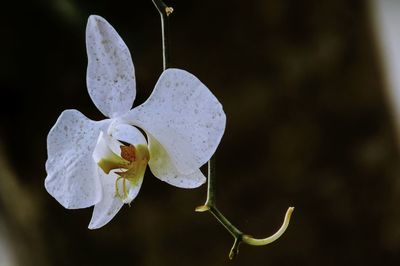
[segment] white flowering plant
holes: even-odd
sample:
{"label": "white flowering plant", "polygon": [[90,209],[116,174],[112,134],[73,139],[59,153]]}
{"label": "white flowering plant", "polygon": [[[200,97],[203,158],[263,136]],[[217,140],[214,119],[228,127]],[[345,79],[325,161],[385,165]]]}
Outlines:
{"label": "white flowering plant", "polygon": [[237,255],[241,243],[256,246],[263,246],[274,242],[286,231],[294,208],[290,206],[286,212],[282,226],[271,236],[264,238],[255,238],[240,231],[220,212],[216,205],[216,181],[214,153],[225,131],[226,117],[221,104],[205,85],[195,76],[184,70],[173,68],[167,68],[169,60],[168,33],[168,19],[174,10],[161,0],[152,0],[161,16],[163,48],[163,71],[157,82],[151,95],[144,103],[132,109],[136,93],[134,67],[129,50],[117,32],[104,18],[94,15],[89,17],[86,30],[86,44],[88,57],[87,84],[89,94],[94,104],[106,118],[100,121],[92,121],[76,110],[64,110],[50,131],[47,138],[48,158],[46,162],[47,176],[45,180],[45,188],[61,205],[68,209],[76,209],[94,206],[89,228],[94,229],[104,226],[117,214],[124,204],[131,204],[138,194],[148,165],[154,176],[163,181],[180,188],[197,188],[207,180],[200,170],[201,166],[208,162],[207,198],[205,204],[195,208],[197,212],[210,212],[235,239],[229,255],[231,259]]}
{"label": "white flowering plant", "polygon": [[206,180],[199,168],[211,158],[221,140],[225,129],[226,117],[221,104],[205,85],[195,76],[184,70],[171,68],[164,71],[159,78],[151,95],[144,103],[132,109],[136,93],[134,66],[127,46],[113,27],[103,17],[92,15],[88,20],[86,31],[86,45],[88,58],[87,77],[87,88],[93,103],[106,118],[100,121],[90,120],[77,110],[64,110],[50,131],[47,138],[48,158],[46,162],[47,176],[45,180],[45,188],[61,205],[68,209],[76,209],[94,206],[93,214],[89,225],[90,229],[100,228],[109,222],[118,212],[124,204],[130,204],[139,192],[147,166],[158,179],[180,188],[195,188],[203,184]]}

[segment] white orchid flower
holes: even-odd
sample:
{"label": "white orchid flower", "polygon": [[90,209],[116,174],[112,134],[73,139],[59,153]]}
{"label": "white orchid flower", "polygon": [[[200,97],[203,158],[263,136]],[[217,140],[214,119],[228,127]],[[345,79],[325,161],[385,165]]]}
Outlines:
{"label": "white orchid flower", "polygon": [[[95,205],[89,228],[93,229],[101,227],[110,221],[126,202],[130,204],[139,192],[147,164],[154,175],[161,180],[180,188],[194,188],[203,184],[206,179],[198,168],[207,162],[215,151],[222,137],[225,128],[226,118],[221,105],[212,93],[193,75],[181,69],[168,69],[162,73],[149,99],[141,105],[131,110],[136,93],[134,68],[129,50],[114,28],[102,17],[91,15],[88,20],[86,31],[86,41],[88,58],[87,79],[88,92],[96,107],[108,118],[100,121],[92,121],[76,110],[65,110],[50,131],[47,138],[48,158],[46,165],[47,176],[45,182],[46,189],[63,207],[70,209],[86,208]],[[146,139],[138,128],[146,132]]]}

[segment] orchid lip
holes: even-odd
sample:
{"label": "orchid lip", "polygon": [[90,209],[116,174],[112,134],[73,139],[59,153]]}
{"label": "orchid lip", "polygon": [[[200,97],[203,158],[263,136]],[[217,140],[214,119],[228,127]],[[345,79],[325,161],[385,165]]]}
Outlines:
{"label": "orchid lip", "polygon": [[112,146],[115,147],[116,143],[122,144],[120,142],[101,132],[94,152],[93,157],[97,164],[105,174],[109,175],[112,170],[117,176],[115,183],[115,196],[121,199],[125,203],[130,203],[129,194],[130,187],[135,187],[143,177],[149,160],[149,153],[147,145],[143,144],[131,145],[133,144],[125,145],[126,144],[119,145],[120,152],[119,153],[114,152]]}

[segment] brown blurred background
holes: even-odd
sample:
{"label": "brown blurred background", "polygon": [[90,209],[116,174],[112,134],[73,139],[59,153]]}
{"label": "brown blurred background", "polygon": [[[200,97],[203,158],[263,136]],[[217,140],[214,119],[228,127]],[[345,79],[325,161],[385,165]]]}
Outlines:
{"label": "brown blurred background", "polygon": [[130,208],[126,205],[112,222],[100,230],[92,231],[87,229],[92,209],[66,210],[47,194],[44,187],[47,133],[63,109],[76,108],[93,120],[103,118],[88,96],[85,81],[87,62],[84,37],[87,17],[91,14],[102,15],[115,27],[130,48],[136,70],[138,93],[135,105],[144,101],[149,95],[161,71],[162,65],[159,15],[150,0],[120,1],[41,0],[37,1],[8,2],[1,10],[0,112],[0,265],[69,265],[255,265],[397,265],[400,261],[400,182],[399,155],[394,123],[387,101],[383,78],[367,2],[362,0],[300,1],[283,0],[215,1],[167,1],[175,10],[171,20],[172,56],[173,66],[188,70],[200,78],[222,102],[227,116],[227,128],[218,152],[218,206],[244,232],[260,237],[269,235],[279,227],[288,205],[296,207],[289,230],[275,244],[263,247],[241,246],[239,257],[231,262],[227,259],[232,242],[231,237],[211,215],[195,213],[193,208],[205,202],[206,186],[193,190],[182,190],[163,183],[147,172],[140,194]]}

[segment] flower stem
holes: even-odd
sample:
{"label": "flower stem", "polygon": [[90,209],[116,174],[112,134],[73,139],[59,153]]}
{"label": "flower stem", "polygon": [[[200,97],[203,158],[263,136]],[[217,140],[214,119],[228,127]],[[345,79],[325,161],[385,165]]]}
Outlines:
{"label": "flower stem", "polygon": [[239,246],[242,242],[250,245],[257,246],[261,246],[269,244],[273,242],[279,238],[286,230],[289,224],[292,212],[294,211],[294,207],[289,207],[285,215],[284,221],[282,225],[278,231],[272,235],[268,237],[260,239],[253,238],[252,236],[243,233],[232,224],[219,210],[216,205],[216,177],[215,160],[215,156],[213,156],[208,163],[208,181],[207,198],[205,204],[196,208],[195,211],[202,212],[209,211],[227,230],[234,238],[234,243],[231,249],[229,254],[229,258],[232,259],[238,254],[239,250]]}
{"label": "flower stem", "polygon": [[[205,205],[196,208],[197,212],[207,211],[211,212],[216,219],[231,233],[233,237],[237,236],[242,235],[242,232],[237,229],[219,210],[216,206],[216,185],[215,170],[216,166],[215,159],[215,155],[208,161],[208,178],[207,199]],[[205,209],[201,208],[206,205]]]}
{"label": "flower stem", "polygon": [[[234,238],[234,243],[229,254],[229,258],[232,259],[239,253],[239,246],[242,242],[249,245],[260,246],[269,244],[278,239],[285,231],[288,227],[292,212],[294,211],[294,207],[289,207],[286,213],[283,224],[279,230],[271,236],[263,239],[257,239],[243,233],[234,226],[219,210],[216,205],[216,170],[215,155],[210,158],[208,165],[208,179],[207,198],[205,204],[196,208],[197,212],[209,211],[226,229]],[[163,70],[166,70],[170,65],[170,50],[169,27],[169,15],[171,15],[173,11],[173,7],[169,7],[161,0],[151,0],[156,7],[160,14],[161,18],[162,41],[163,61]]]}
{"label": "flower stem", "polygon": [[161,19],[162,42],[163,60],[163,70],[166,70],[170,65],[170,44],[169,23],[169,15],[171,15],[173,11],[173,7],[168,7],[163,1],[159,0],[152,0],[153,3],[156,7],[160,15]]}

